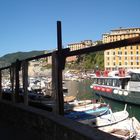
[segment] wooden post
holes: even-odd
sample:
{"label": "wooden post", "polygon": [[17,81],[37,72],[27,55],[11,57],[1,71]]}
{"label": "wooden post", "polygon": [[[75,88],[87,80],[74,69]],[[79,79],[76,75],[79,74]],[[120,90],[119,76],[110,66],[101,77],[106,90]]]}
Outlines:
{"label": "wooden post", "polygon": [[10,80],[11,84],[12,96],[12,102],[15,103],[15,92],[14,88],[15,84],[15,66],[14,65],[16,64],[13,63],[10,68]]}
{"label": "wooden post", "polygon": [[52,53],[52,97],[55,101],[55,104],[53,108],[53,112],[57,114],[59,114],[59,110],[58,95],[58,87],[57,89],[58,85],[58,84],[57,80],[58,82],[57,78],[58,76],[56,70],[58,66],[57,60],[57,56],[56,51]]}
{"label": "wooden post", "polygon": [[16,102],[20,102],[19,93],[19,74],[20,66],[20,62],[17,58],[15,68],[15,96]]}
{"label": "wooden post", "polygon": [[59,21],[57,21],[57,45],[58,49],[57,58],[57,65],[56,70],[57,76],[56,83],[57,81],[57,86],[58,92],[57,90],[58,98],[59,110],[59,114],[62,115],[64,115],[64,102],[63,93],[62,78],[62,66],[61,62],[63,58],[62,55],[62,41],[61,26],[61,22]]}
{"label": "wooden post", "polygon": [[61,51],[62,49],[62,35],[61,26],[61,22],[59,21],[57,21],[57,47],[58,51]]}
{"label": "wooden post", "polygon": [[0,99],[2,99],[2,71],[0,69]]}
{"label": "wooden post", "polygon": [[27,105],[28,105],[28,89],[27,91],[28,85],[28,62],[27,61],[23,61],[22,66],[22,76],[23,82],[24,96],[24,104]]}
{"label": "wooden post", "polygon": [[53,52],[52,55],[52,98],[55,98],[56,103],[55,105],[54,112],[60,115],[64,115],[64,103],[63,94],[62,79],[62,72],[63,68],[62,63],[61,63],[64,57],[62,55],[62,44],[61,29],[61,23],[59,20],[57,23],[57,41],[58,51]]}

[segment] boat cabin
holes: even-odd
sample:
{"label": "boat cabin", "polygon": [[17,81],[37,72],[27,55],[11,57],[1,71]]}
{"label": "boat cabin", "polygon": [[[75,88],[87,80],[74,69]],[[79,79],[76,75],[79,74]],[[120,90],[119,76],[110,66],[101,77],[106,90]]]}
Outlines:
{"label": "boat cabin", "polygon": [[140,73],[135,73],[137,72],[133,73],[130,73],[131,77],[130,81],[139,81],[140,83]]}
{"label": "boat cabin", "polygon": [[93,84],[96,85],[100,85],[104,86],[115,87],[123,89],[126,89],[128,84],[128,82],[130,79],[130,77],[97,77],[93,79]]}
{"label": "boat cabin", "polygon": [[139,92],[140,90],[140,72],[138,71],[136,72],[134,72],[130,73],[131,78],[129,82],[129,89],[130,91]]}

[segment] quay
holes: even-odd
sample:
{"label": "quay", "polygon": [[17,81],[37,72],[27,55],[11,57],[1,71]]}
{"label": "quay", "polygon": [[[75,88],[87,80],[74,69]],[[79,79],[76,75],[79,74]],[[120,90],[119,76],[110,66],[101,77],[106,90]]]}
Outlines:
{"label": "quay", "polygon": [[42,110],[20,104],[13,104],[7,101],[1,101],[0,106],[0,110],[2,114],[0,116],[0,129],[1,139],[6,140],[12,139],[15,140],[20,140],[24,139],[29,140],[27,139],[42,140],[53,140],[57,139],[68,140],[74,139],[73,140],[79,139],[77,140],[107,140],[109,136],[111,140],[117,140],[119,139],[106,133],[98,130],[73,121],[56,114]]}
{"label": "quay", "polygon": [[[26,139],[26,140],[30,139],[39,140],[56,140],[60,139],[65,140],[119,140],[119,138],[109,134],[101,131],[95,128],[92,128],[83,124],[76,122],[64,117],[64,106],[62,86],[62,72],[65,67],[65,61],[67,57],[77,55],[104,50],[122,47],[125,46],[140,43],[140,37],[137,37],[114,42],[105,44],[101,44],[96,46],[74,51],[70,51],[69,49],[63,49],[62,46],[61,27],[61,23],[59,20],[57,23],[57,29],[58,49],[54,52],[30,58],[23,60],[18,60],[14,63],[9,66],[0,69],[0,136],[2,140],[7,140],[11,139],[18,140]],[[36,108],[29,105],[28,94],[27,90],[28,84],[28,62],[32,60],[37,59],[48,57],[48,56],[52,56],[52,88],[53,93],[52,95],[55,102],[55,106],[50,110],[44,110],[40,108]],[[7,101],[4,97],[4,95],[2,92],[2,71],[6,69],[10,69],[10,77],[12,85],[11,89],[14,94],[11,94],[9,99]],[[19,72],[22,71],[23,87],[24,93],[22,101],[19,94],[20,80]]]}

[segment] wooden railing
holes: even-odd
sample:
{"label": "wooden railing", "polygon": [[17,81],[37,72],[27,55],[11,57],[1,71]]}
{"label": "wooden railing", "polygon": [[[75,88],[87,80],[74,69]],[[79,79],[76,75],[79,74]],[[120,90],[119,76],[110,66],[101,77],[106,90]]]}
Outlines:
{"label": "wooden railing", "polygon": [[53,94],[55,94],[56,100],[56,113],[62,115],[64,114],[64,104],[63,100],[62,81],[62,72],[65,67],[65,62],[67,57],[72,56],[84,54],[93,52],[102,51],[110,49],[118,48],[130,45],[139,44],[140,44],[140,36],[123,40],[118,41],[104,44],[102,44],[78,50],[72,51],[71,52],[69,48],[62,48],[62,42],[61,27],[61,23],[59,20],[57,23],[57,50],[50,53],[45,54],[28,58],[23,60],[18,60],[14,63],[13,63],[9,66],[1,68],[0,69],[0,97],[2,100],[2,71],[5,70],[9,69],[10,71],[11,86],[13,94],[12,95],[12,101],[17,103],[20,102],[19,97],[19,85],[20,87],[19,80],[19,71],[22,70],[23,75],[23,79],[24,99],[24,104],[27,105],[28,105],[28,94],[27,90],[28,84],[28,62],[36,59],[45,58],[51,56],[52,56],[52,84]]}

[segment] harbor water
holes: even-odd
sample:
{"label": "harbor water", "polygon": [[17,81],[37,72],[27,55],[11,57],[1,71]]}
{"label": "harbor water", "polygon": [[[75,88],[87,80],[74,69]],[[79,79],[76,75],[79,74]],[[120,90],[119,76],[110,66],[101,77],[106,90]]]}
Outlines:
{"label": "harbor water", "polygon": [[[79,100],[88,99],[97,99],[97,97],[93,92],[93,91],[90,87],[91,83],[92,85],[92,80],[88,79],[89,80],[75,81],[66,81],[66,84],[65,82],[67,89],[68,87],[68,96],[74,96],[77,97],[75,98]],[[104,98],[102,98],[105,102],[109,104],[113,112],[120,111],[124,109],[125,105],[125,103],[112,100]],[[135,105],[129,104],[127,104],[127,110],[129,113],[130,117],[136,117],[140,122],[140,107]]]}

